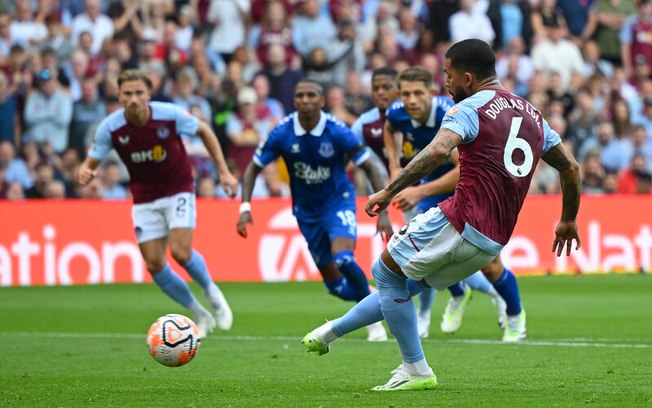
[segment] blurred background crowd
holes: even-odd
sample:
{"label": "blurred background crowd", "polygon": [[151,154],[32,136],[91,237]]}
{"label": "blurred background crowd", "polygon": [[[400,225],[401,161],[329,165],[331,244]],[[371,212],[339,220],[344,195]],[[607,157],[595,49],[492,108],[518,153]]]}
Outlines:
{"label": "blurred background crowd", "polygon": [[[310,78],[325,85],[326,110],[348,125],[373,105],[370,88],[372,70],[391,65],[399,71],[417,64],[430,70],[443,94],[442,56],[450,42],[473,37],[488,41],[497,52],[497,72],[504,85],[536,106],[574,152],[582,168],[584,194],[652,193],[652,0],[186,0],[3,0],[0,4],[0,199],[128,198],[127,175],[117,156],[110,156],[101,164],[100,177],[83,189],[74,183],[76,171],[93,139],[98,122],[120,107],[116,78],[123,68],[141,68],[154,83],[154,100],[174,102],[213,126],[235,175],[241,175],[258,144],[284,115],[293,111],[293,88],[301,78]],[[216,172],[199,137],[184,140],[194,165],[198,197],[224,197],[216,182]],[[281,163],[266,168],[257,182],[254,197],[288,196],[287,174]],[[556,171],[539,163],[530,194],[552,194],[560,192]]]}

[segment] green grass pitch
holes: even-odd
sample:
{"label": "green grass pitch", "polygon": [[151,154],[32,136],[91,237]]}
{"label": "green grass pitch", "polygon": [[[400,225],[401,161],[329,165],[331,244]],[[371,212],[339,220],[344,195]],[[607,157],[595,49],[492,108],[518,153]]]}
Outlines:
{"label": "green grass pitch", "polygon": [[610,275],[573,277],[531,277],[519,279],[524,305],[528,313],[528,341],[514,345],[501,344],[494,310],[487,296],[475,294],[459,332],[449,337],[439,333],[437,323],[449,294],[441,293],[436,300],[430,338],[423,342],[427,357],[441,384],[435,391],[374,394],[369,388],[384,383],[401,360],[396,342],[366,343],[364,330],[335,342],[329,354],[319,357],[306,353],[300,341],[304,334],[328,318],[335,318],[351,306],[326,294],[321,283],[227,284],[221,285],[236,315],[232,332],[218,333],[204,339],[195,360],[183,367],[169,368],[159,365],[147,353],[144,336],[150,324],[161,314],[184,312],[152,285],[120,285],[65,287],[1,288],[0,298],[0,407],[556,407],[625,407],[652,406],[652,275]]}

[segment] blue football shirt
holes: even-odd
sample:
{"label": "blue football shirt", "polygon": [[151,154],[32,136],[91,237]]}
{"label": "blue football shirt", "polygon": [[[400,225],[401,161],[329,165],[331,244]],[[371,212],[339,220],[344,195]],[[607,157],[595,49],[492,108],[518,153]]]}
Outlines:
{"label": "blue football shirt", "polygon": [[335,209],[345,204],[350,207],[355,201],[354,186],[347,176],[345,168],[349,158],[358,166],[369,158],[368,150],[362,149],[352,157],[348,156],[351,152],[362,145],[362,141],[345,125],[329,114],[322,112],[319,122],[314,129],[309,130],[303,129],[298,119],[298,114],[294,112],[283,119],[270,133],[267,139],[258,146],[253,159],[256,166],[263,167],[280,157],[284,160],[288,169],[293,202],[293,213],[300,220],[316,220],[323,212]]}

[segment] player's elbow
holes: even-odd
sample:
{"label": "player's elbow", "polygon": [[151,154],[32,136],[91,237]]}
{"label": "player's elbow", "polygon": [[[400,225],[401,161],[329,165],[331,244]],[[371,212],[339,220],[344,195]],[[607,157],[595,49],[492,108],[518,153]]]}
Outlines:
{"label": "player's elbow", "polygon": [[565,181],[575,182],[579,183],[580,179],[580,166],[578,162],[573,158],[569,158],[567,165],[563,170],[560,170],[560,175]]}

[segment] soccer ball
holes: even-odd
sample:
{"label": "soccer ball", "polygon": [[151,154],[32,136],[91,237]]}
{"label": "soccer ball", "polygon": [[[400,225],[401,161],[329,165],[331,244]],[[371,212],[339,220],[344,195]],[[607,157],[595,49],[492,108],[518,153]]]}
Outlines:
{"label": "soccer ball", "polygon": [[173,367],[181,366],[191,361],[194,357],[200,344],[199,328],[191,319],[183,315],[177,314],[168,314],[157,319],[150,327],[147,334],[147,345],[151,356],[158,362],[166,366]]}

